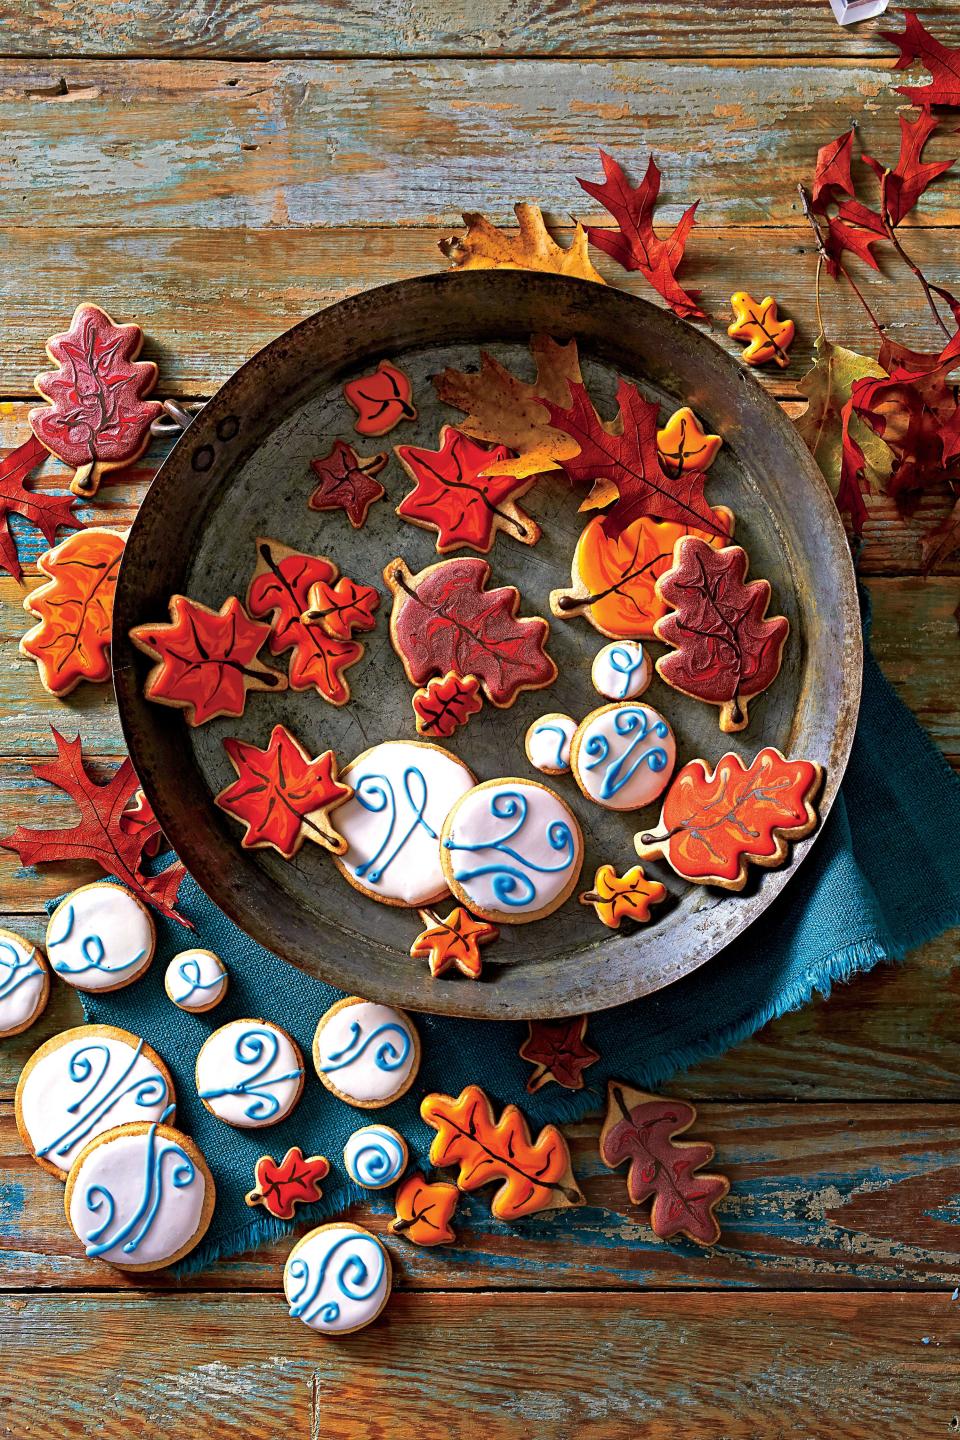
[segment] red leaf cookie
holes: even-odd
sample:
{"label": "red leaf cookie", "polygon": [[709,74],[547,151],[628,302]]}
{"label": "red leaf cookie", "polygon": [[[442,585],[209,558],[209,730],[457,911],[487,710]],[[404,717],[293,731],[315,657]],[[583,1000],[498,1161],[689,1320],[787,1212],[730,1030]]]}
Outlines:
{"label": "red leaf cookie", "polygon": [[81,529],[83,523],[71,513],[75,501],[72,495],[57,495],[25,488],[27,477],[47,456],[47,450],[32,434],[29,440],[0,458],[0,566],[19,581],[22,574],[16,543],[9,524],[9,514],[18,513],[39,529],[48,543],[53,546],[58,528]]}
{"label": "red leaf cookie", "polygon": [[72,692],[81,681],[102,682],[109,680],[114,593],[124,545],[124,537],[100,528],[85,528],[39,557],[38,568],[49,580],[29,594],[23,608],[39,622],[19,640],[20,652],[37,662],[42,685],[49,693],[62,697]]}
{"label": "red leaf cookie", "polygon": [[416,419],[417,411],[412,402],[412,391],[409,379],[401,370],[384,359],[379,364],[376,371],[343,385],[344,396],[357,415],[354,427],[358,434],[373,437],[385,434],[402,421]]}
{"label": "red leaf cookie", "polygon": [[338,782],[336,757],[329,749],[314,760],[282,723],[272,729],[267,747],[263,749],[234,738],[224,739],[224,748],[239,778],[215,796],[215,804],[246,826],[241,844],[245,848],[274,848],[287,859],[293,858],[307,838],[336,854],[343,853],[348,846],[329,818],[329,811],[344,803],[353,793],[350,786]]}
{"label": "red leaf cookie", "polygon": [[411,683],[420,687],[434,674],[476,675],[490,703],[502,709],[511,705],[521,691],[546,687],[556,678],[557,668],[544,649],[550,628],[541,617],[516,617],[521,597],[515,587],[484,588],[490,576],[490,565],[476,557],[459,557],[430,566],[413,576],[402,559],[392,560],[382,573],[394,596],[390,635]]}
{"label": "red leaf cookie", "polygon": [[432,678],[424,688],[419,689],[413,694],[412,703],[416,718],[417,734],[435,737],[448,737],[458,728],[466,724],[471,716],[482,709],[482,696],[478,694],[479,680],[473,675],[461,676],[449,671],[445,676]]}
{"label": "red leaf cookie", "polygon": [[431,1246],[453,1242],[457,1238],[450,1224],[460,1198],[460,1191],[456,1185],[440,1181],[428,1182],[421,1173],[413,1173],[405,1178],[398,1187],[395,1197],[396,1217],[390,1223],[390,1231],[418,1245]]}
{"label": "red leaf cookie", "polygon": [[424,528],[437,530],[436,550],[442,555],[465,547],[484,552],[489,551],[498,530],[525,544],[535,544],[541,535],[540,527],[515,504],[515,498],[529,490],[536,476],[517,479],[509,475],[486,475],[485,467],[511,458],[511,452],[503,445],[490,446],[472,438],[448,424],[440,432],[440,450],[434,451],[409,445],[396,445],[395,453],[416,486],[399,504],[396,514]]}
{"label": "red leaf cookie", "polygon": [[531,1094],[547,1083],[554,1082],[567,1089],[580,1090],[584,1086],[583,1072],[599,1060],[601,1056],[584,1042],[589,1019],[585,1016],[557,1021],[528,1021],[528,1038],[520,1046],[519,1055],[535,1066],[527,1084],[527,1089]]}
{"label": "red leaf cookie", "polygon": [[748,861],[765,868],[776,868],[787,856],[788,842],[804,837],[816,827],[817,815],[813,802],[823,780],[822,766],[807,760],[788,760],[773,747],[764,747],[748,767],[734,752],[723,756],[712,773],[703,759],[692,760],[676,774],[663,802],[659,833],[639,833],[634,840],[641,859],[664,858],[680,876],[691,881],[741,891],[747,880]]}
{"label": "red leaf cookie", "polygon": [[296,1205],[315,1202],[323,1196],[320,1183],[329,1173],[330,1165],[324,1156],[304,1157],[301,1147],[291,1147],[279,1163],[267,1154],[256,1161],[254,1174],[255,1186],[244,1198],[250,1207],[260,1205],[277,1218],[285,1220],[293,1219]]}
{"label": "red leaf cookie", "polygon": [[137,324],[118,325],[98,306],[85,303],[76,308],[68,331],[51,337],[46,348],[50,359],[59,367],[57,371],[36,376],[35,387],[49,405],[32,410],[28,416],[34,433],[46,448],[76,470],[70,489],[86,497],[96,493],[103,473],[136,460],[149,445],[151,423],[163,412],[159,402],[143,398],[156,386],[157,368],[154,363],[136,361],[143,344],[143,332]]}
{"label": "red leaf cookie", "polygon": [[729,1191],[729,1182],[725,1176],[703,1173],[701,1168],[713,1159],[714,1147],[708,1142],[677,1141],[673,1137],[689,1129],[696,1118],[696,1108],[686,1102],[648,1094],[613,1080],[608,1086],[608,1108],[600,1139],[600,1155],[604,1164],[612,1170],[629,1161],[627,1185],[630,1202],[637,1205],[652,1197],[651,1227],[661,1240],[680,1234],[707,1248],[719,1239],[720,1227],[713,1210]]}
{"label": "red leaf cookie", "polygon": [[716,549],[697,537],[687,536],[677,542],[673,567],[661,575],[655,588],[660,599],[675,608],[654,625],[654,635],[676,649],[658,660],[655,667],[663,680],[680,692],[720,707],[719,726],[726,734],[742,730],[749,723],[748,702],[771,684],[778,674],[790,623],[782,616],[766,617],[772,587],[763,579],[745,583],[748,561],[745,551],[737,545]]}
{"label": "red leaf cookie", "polygon": [[358,661],[364,653],[364,646],[355,640],[335,638],[322,624],[306,625],[302,617],[309,607],[311,589],[318,584],[334,585],[338,575],[337,567],[325,557],[310,556],[270,539],[257,539],[257,564],[247,594],[248,607],[254,616],[270,618],[270,653],[277,656],[291,650],[288,671],[290,687],[298,691],[314,688],[323,698],[336,705],[344,705],[350,699],[350,689],[343,672]]}
{"label": "red leaf cookie", "polygon": [[385,494],[385,489],[374,477],[382,471],[388,462],[388,455],[383,451],[369,457],[359,457],[351,445],[337,439],[326,456],[310,460],[311,467],[319,482],[308,500],[308,507],[319,512],[343,509],[354,529],[364,526],[370,506]]}
{"label": "red leaf cookie", "polygon": [[431,976],[437,977],[453,966],[470,979],[478,979],[482,967],[481,946],[498,938],[499,928],[490,922],[474,918],[464,907],[456,906],[446,918],[442,919],[427,910],[420,911],[421,916],[428,926],[412,943],[410,953],[413,958],[424,958],[428,960]]}
{"label": "red leaf cookie", "polygon": [[251,619],[237,598],[229,596],[218,612],[179,594],[169,600],[171,623],[146,624],[132,628],[130,638],[137,648],[157,662],[148,674],[144,692],[148,700],[185,710],[187,723],[195,727],[220,716],[240,716],[244,711],[248,690],[284,690],[287,682],[281,674],[257,660],[257,655],[270,636],[270,627]]}

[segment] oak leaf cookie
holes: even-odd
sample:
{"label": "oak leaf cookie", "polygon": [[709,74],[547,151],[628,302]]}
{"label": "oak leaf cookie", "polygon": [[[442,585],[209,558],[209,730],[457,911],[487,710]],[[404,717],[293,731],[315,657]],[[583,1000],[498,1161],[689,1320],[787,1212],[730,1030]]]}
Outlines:
{"label": "oak leaf cookie", "polygon": [[299,1101],[304,1085],[303,1059],[298,1046],[286,1032],[272,1022],[252,1019],[238,1019],[227,1023],[208,1037],[197,1056],[195,1072],[198,1095],[206,1108],[221,1120],[238,1128],[258,1128],[277,1123],[288,1116]]}
{"label": "oak leaf cookie", "polygon": [[195,1248],[207,1231],[215,1206],[215,1184],[204,1157],[191,1138],[166,1123],[155,1121],[123,1125],[95,1138],[77,1156],[67,1178],[63,1202],[68,1222],[84,1247],[86,1255],[126,1270],[153,1271],[177,1262]]}
{"label": "oak leaf cookie", "polygon": [[84,680],[99,684],[109,680],[114,594],[125,538],[102,528],[86,527],[39,556],[37,565],[47,581],[25,597],[24,608],[38,623],[19,639],[20,653],[36,661],[42,686],[54,696],[66,697]]}
{"label": "oak leaf cookie", "polygon": [[64,1179],[75,1158],[90,1140],[120,1125],[130,1122],[159,1120],[175,1101],[173,1082],[165,1064],[151,1047],[133,1033],[107,1025],[81,1025],[51,1037],[29,1058],[19,1078],[15,1098],[16,1125],[26,1147],[41,1167]]}
{"label": "oak leaf cookie", "polygon": [[446,424],[440,431],[438,451],[411,445],[394,446],[396,456],[414,484],[395,511],[400,518],[437,533],[436,548],[441,555],[465,548],[487,553],[500,531],[523,544],[536,544],[542,530],[515,502],[535,483],[535,474],[519,479],[511,475],[488,475],[487,466],[512,458],[512,452],[503,445],[487,445]]}
{"label": "oak leaf cookie", "polygon": [[19,1034],[31,1027],[46,1008],[50,992],[50,976],[46,961],[36,944],[10,931],[0,928],[0,1039]]}
{"label": "oak leaf cookie", "polygon": [[511,778],[489,780],[472,789],[454,805],[443,827],[441,857],[446,881],[457,899],[478,917],[496,922],[519,924],[542,918],[563,904],[576,886],[583,859],[583,837],[575,816],[563,800],[540,782]]}
{"label": "oak leaf cookie", "polygon": [[676,762],[676,743],[671,727],[661,714],[651,707],[630,701],[602,706],[587,716],[578,728],[571,745],[571,768],[577,784],[585,796],[604,808],[622,811],[639,809],[655,800],[668,784]]}
{"label": "oak leaf cookie", "polygon": [[152,917],[146,906],[126,888],[112,882],[96,882],[79,888],[64,898],[49,917],[46,934],[46,949],[51,968],[62,980],[80,990],[101,993],[121,989],[137,980],[151,964],[157,935]]}
{"label": "oak leaf cookie", "polygon": [[349,1334],[371,1324],[383,1310],[392,1289],[392,1268],[388,1252],[375,1236],[360,1226],[342,1221],[319,1226],[298,1240],[288,1255],[284,1270],[283,1284],[290,1315],[315,1330],[328,1335]]}
{"label": "oak leaf cookie", "polygon": [[404,1012],[357,997],[346,997],[332,1006],[320,1019],[313,1041],[313,1060],[318,1076],[327,1089],[347,1103],[362,1109],[379,1109],[402,1096],[413,1083],[420,1065],[420,1040],[412,1021]]}

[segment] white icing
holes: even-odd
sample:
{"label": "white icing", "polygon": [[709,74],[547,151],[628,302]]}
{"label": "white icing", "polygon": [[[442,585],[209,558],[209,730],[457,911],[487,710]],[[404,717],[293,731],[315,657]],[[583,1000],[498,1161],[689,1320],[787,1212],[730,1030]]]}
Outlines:
{"label": "white icing", "polygon": [[0,932],[0,1038],[26,1027],[37,1014],[43,1001],[46,985],[46,973],[34,945],[8,932]]}
{"label": "white icing", "polygon": [[582,841],[579,826],[570,809],[555,793],[540,785],[510,779],[476,787],[456,808],[444,846],[444,859],[470,904],[508,919],[532,918],[552,906],[562,892],[576,880],[582,861]]}
{"label": "white icing", "polygon": [[398,1180],[406,1167],[408,1156],[407,1145],[397,1131],[386,1125],[369,1125],[358,1130],[349,1137],[343,1151],[344,1168],[350,1179],[370,1189],[387,1188]]}
{"label": "white icing", "polygon": [[341,778],[355,789],[355,796],[336,810],[337,829],[348,842],[348,850],[337,860],[351,879],[366,893],[414,907],[440,897],[447,891],[439,859],[439,836],[450,807],[475,784],[468,770],[451,753],[435,747],[410,741],[391,741],[376,746],[345,769]]}
{"label": "white icing", "polygon": [[110,1128],[130,1122],[158,1120],[174,1098],[156,1064],[137,1048],[144,1043],[132,1035],[97,1033],[95,1027],[78,1027],[33,1065],[19,1089],[21,1119],[35,1153],[65,1171],[87,1143]]}
{"label": "white icing", "polygon": [[123,1133],[95,1147],[73,1173],[69,1215],[71,1225],[86,1249],[97,1251],[97,1258],[120,1266],[160,1264],[172,1258],[196,1236],[201,1223],[206,1187],[204,1174],[175,1139],[149,1130],[143,1133]]}
{"label": "white icing", "polygon": [[594,659],[591,673],[592,683],[599,694],[611,700],[618,701],[637,698],[649,687],[652,672],[649,658],[640,642],[635,640],[619,640],[603,647]]}
{"label": "white icing", "polygon": [[126,889],[110,882],[85,887],[66,897],[51,915],[46,932],[46,950],[51,967],[63,980],[81,990],[90,992],[123,987],[137,979],[150,964],[156,934],[151,917]]}
{"label": "white icing", "polygon": [[420,1061],[413,1025],[404,1014],[390,1007],[362,1000],[329,1011],[318,1026],[314,1044],[314,1060],[320,1078],[348,1100],[371,1106],[384,1105],[407,1087]]}
{"label": "white icing", "polygon": [[389,1260],[380,1242],[369,1232],[349,1225],[334,1224],[321,1227],[307,1234],[290,1252],[284,1270],[284,1291],[292,1317],[300,1319],[312,1329],[334,1334],[357,1329],[373,1321],[386,1302],[392,1284]]}
{"label": "white icing", "polygon": [[567,715],[552,713],[533,722],[526,732],[525,746],[527,757],[532,766],[543,773],[556,774],[568,772],[570,767],[570,743],[577,727],[576,721]]}
{"label": "white icing", "polygon": [[170,961],[165,973],[165,988],[168,996],[174,1004],[187,1011],[199,1011],[212,1008],[222,1000],[227,987],[227,974],[222,961],[214,953],[200,949],[190,949],[179,953]]}
{"label": "white icing", "polygon": [[279,1122],[289,1114],[299,1098],[303,1075],[301,1059],[290,1037],[277,1026],[265,1021],[240,1019],[228,1023],[214,1032],[202,1046],[196,1062],[196,1081],[199,1095],[218,1118],[239,1128],[257,1128]]}
{"label": "white icing", "polygon": [[627,702],[595,711],[582,722],[574,755],[576,779],[586,795],[604,808],[622,811],[639,809],[655,800],[667,786],[676,763],[676,744],[672,730],[662,715],[651,707]]}

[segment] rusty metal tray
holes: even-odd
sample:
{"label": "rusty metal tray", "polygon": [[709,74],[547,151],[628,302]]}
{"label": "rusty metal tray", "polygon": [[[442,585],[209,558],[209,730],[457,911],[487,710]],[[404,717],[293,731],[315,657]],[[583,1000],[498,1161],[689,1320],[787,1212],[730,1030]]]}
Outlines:
{"label": "rusty metal tray", "polygon": [[[405,523],[393,513],[408,484],[395,458],[381,476],[388,493],[356,532],[341,514],[308,511],[309,460],[354,431],[341,383],[387,357],[398,361],[412,378],[420,417],[380,441],[434,445],[440,424],[458,415],[438,402],[429,377],[444,366],[476,367],[480,345],[532,379],[528,337],[537,331],[578,340],[585,379],[602,413],[612,414],[616,374],[626,375],[669,409],[686,403],[726,442],[709,475],[708,498],[731,507],[754,574],[771,579],[775,608],[792,622],[781,674],[767,693],[752,703],[749,729],[731,738],[720,734],[714,709],[677,694],[655,679],[645,698],[669,717],[678,737],[678,765],[699,754],[712,762],[730,747],[749,757],[764,743],[822,762],[827,773],[820,814],[834,801],[852,742],[860,690],[861,638],[850,553],[829,491],[789,421],[750,375],[708,338],[649,303],[587,282],[519,272],[477,272],[410,279],[343,300],[288,331],[243,366],[196,418],[159,471],[130,532],[116,598],[114,672],[124,734],[137,772],[170,840],[202,888],[251,936],[305,970],[349,991],[420,1010],[493,1018],[547,1017],[598,1010],[658,990],[706,962],[758,918],[792,876],[817,836],[796,845],[783,869],[757,872],[739,896],[684,884],[663,863],[650,866],[673,896],[649,925],[629,935],[605,930],[575,896],[543,922],[507,928],[486,952],[483,979],[432,978],[407,951],[420,926],[416,912],[380,905],[348,887],[321,849],[307,844],[291,864],[267,850],[242,851],[237,826],[213,805],[212,796],[234,777],[221,741],[232,734],[263,745],[273,723],[283,720],[313,753],[332,745],[343,762],[382,738],[413,737],[411,688],[388,640],[389,594],[360,664],[350,671],[353,700],[337,709],[311,693],[252,694],[244,716],[190,729],[179,713],[147,703],[141,694],[148,663],[125,639],[131,625],[165,618],[174,591],[216,607],[230,594],[245,596],[258,534],[335,559],[347,574],[381,586],[382,565],[400,554],[415,572],[436,559],[433,534]],[[509,711],[486,708],[447,743],[481,777],[534,774],[522,753],[525,729],[544,710],[565,711],[579,719],[601,702],[590,686],[589,665],[604,639],[583,620],[552,623],[549,645],[560,675],[550,690],[524,694]],[[548,592],[569,581],[570,558],[581,526],[577,497],[562,483],[540,482],[522,501],[544,530],[533,549],[499,535],[490,554],[494,582],[518,585],[525,614],[549,615]],[[576,811],[585,833],[585,884],[599,862],[633,863],[632,835],[660,811],[619,814],[588,804],[568,776],[553,783]]]}

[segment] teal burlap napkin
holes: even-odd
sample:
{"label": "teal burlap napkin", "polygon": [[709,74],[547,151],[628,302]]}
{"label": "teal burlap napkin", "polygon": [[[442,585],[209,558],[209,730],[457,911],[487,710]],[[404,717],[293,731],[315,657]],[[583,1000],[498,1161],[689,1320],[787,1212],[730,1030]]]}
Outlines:
{"label": "teal burlap napkin", "polygon": [[[519,1102],[533,1125],[576,1118],[599,1106],[610,1075],[653,1086],[702,1058],[716,1055],[748,1037],[769,1020],[829,992],[831,984],[894,958],[960,922],[960,783],[921,728],[895,695],[868,652],[861,711],[849,767],[838,799],[809,858],[796,878],[755,924],[727,950],[688,977],[655,996],[591,1017],[588,1039],[603,1058],[586,1072],[586,1089],[573,1093],[551,1083],[531,1096],[524,1089],[532,1067],[517,1056],[526,1025],[417,1016],[423,1051],[419,1081],[403,1100],[375,1114],[407,1137],[413,1164],[425,1164],[432,1133],[418,1116],[419,1098],[433,1089],[455,1094],[467,1083],[479,1083],[496,1103]],[[145,978],[127,989],[83,1000],[88,1019],[123,1027],[145,1037],[163,1057],[175,1078],[178,1125],[194,1136],[207,1158],[217,1183],[217,1207],[207,1238],[180,1269],[196,1269],[216,1257],[246,1250],[292,1227],[244,1204],[257,1158],[266,1151],[280,1158],[291,1144],[328,1157],[332,1167],[322,1201],[297,1211],[298,1223],[336,1214],[362,1193],[343,1174],[342,1150],[349,1133],[374,1117],[343,1104],[324,1089],[309,1067],[311,1041],[318,1018],[341,995],[263,950],[234,926],[188,877],[180,890],[179,905],[196,925],[195,936],[160,918],[158,956]],[[288,1121],[261,1131],[238,1131],[212,1117],[197,1099],[193,1063],[206,1035],[229,1019],[248,1016],[275,1020],[293,1034],[307,1058],[308,1076],[302,1099]],[[224,958],[232,978],[227,999],[207,1016],[191,1016],[173,1007],[162,988],[166,962],[186,944],[210,948]],[[559,1212],[549,1223],[562,1227],[569,1212]]]}

